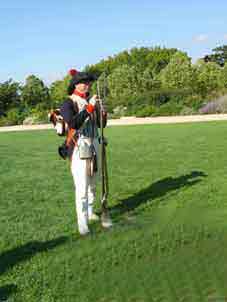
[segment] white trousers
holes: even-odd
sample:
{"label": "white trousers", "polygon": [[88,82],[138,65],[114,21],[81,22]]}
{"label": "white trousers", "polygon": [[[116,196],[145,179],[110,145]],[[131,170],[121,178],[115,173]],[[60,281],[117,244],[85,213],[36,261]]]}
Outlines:
{"label": "white trousers", "polygon": [[[71,166],[71,170],[73,177],[75,189],[75,198],[76,210],[77,214],[78,228],[80,233],[85,233],[89,231],[88,226],[88,220],[91,216],[93,212],[93,205],[95,198],[96,192],[96,188],[97,172],[92,176],[87,175],[87,159],[80,159],[78,147],[76,146],[73,152]],[[94,139],[94,145],[98,160],[98,148],[99,146],[98,139]],[[78,143],[79,145],[79,140]]]}

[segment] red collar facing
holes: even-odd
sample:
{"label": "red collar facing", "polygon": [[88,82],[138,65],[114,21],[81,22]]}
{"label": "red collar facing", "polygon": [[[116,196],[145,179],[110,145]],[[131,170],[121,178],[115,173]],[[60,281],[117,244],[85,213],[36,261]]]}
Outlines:
{"label": "red collar facing", "polygon": [[87,94],[86,93],[82,93],[75,89],[73,93],[74,94],[80,96],[82,98],[87,99]]}

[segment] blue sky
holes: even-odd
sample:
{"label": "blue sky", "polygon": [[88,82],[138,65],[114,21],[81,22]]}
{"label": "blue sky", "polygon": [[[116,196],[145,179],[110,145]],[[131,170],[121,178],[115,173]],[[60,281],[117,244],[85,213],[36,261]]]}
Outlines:
{"label": "blue sky", "polygon": [[48,83],[64,76],[71,67],[82,69],[85,65],[96,63],[101,59],[132,47],[149,46],[158,46],[175,47],[185,51],[195,60],[208,53],[218,45],[227,44],[227,1],[221,0],[212,1],[192,0],[187,3],[181,0],[163,1],[141,0],[137,1],[123,0],[108,1],[96,0],[79,1],[75,0],[45,0],[34,1],[22,0],[13,0],[9,2],[0,0],[0,83],[10,78],[22,82],[30,74],[36,74]]}

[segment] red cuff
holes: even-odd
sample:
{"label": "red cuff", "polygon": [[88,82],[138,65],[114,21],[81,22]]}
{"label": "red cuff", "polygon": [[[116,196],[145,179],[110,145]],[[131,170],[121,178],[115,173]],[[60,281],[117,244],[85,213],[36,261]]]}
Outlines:
{"label": "red cuff", "polygon": [[86,109],[88,113],[93,113],[95,108],[96,107],[91,104],[87,104],[89,105],[86,105]]}

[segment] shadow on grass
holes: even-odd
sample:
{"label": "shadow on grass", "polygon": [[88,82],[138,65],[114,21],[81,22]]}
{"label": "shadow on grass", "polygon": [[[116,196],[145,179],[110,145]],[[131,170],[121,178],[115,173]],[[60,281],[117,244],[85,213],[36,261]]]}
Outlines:
{"label": "shadow on grass", "polygon": [[[55,247],[64,243],[68,240],[68,238],[63,236],[49,241],[44,242],[34,241],[28,243],[22,246],[18,247],[15,248],[5,252],[0,255],[0,275],[4,274],[5,272],[21,262],[23,262],[31,258],[36,254],[40,252],[46,252],[50,250],[55,248]],[[0,302],[2,301],[6,301],[9,296],[14,292],[17,290],[17,289],[16,285],[11,284],[1,287],[0,288]]]}
{"label": "shadow on grass", "polygon": [[172,177],[168,177],[158,181],[150,185],[146,188],[129,197],[126,199],[120,201],[120,203],[110,209],[113,216],[118,215],[124,214],[126,212],[132,211],[141,205],[146,203],[152,199],[158,198],[163,196],[169,192],[174,191],[183,187],[188,187],[196,184],[202,181],[202,177],[207,177],[206,173],[199,171],[192,171],[191,173],[174,178]]}

